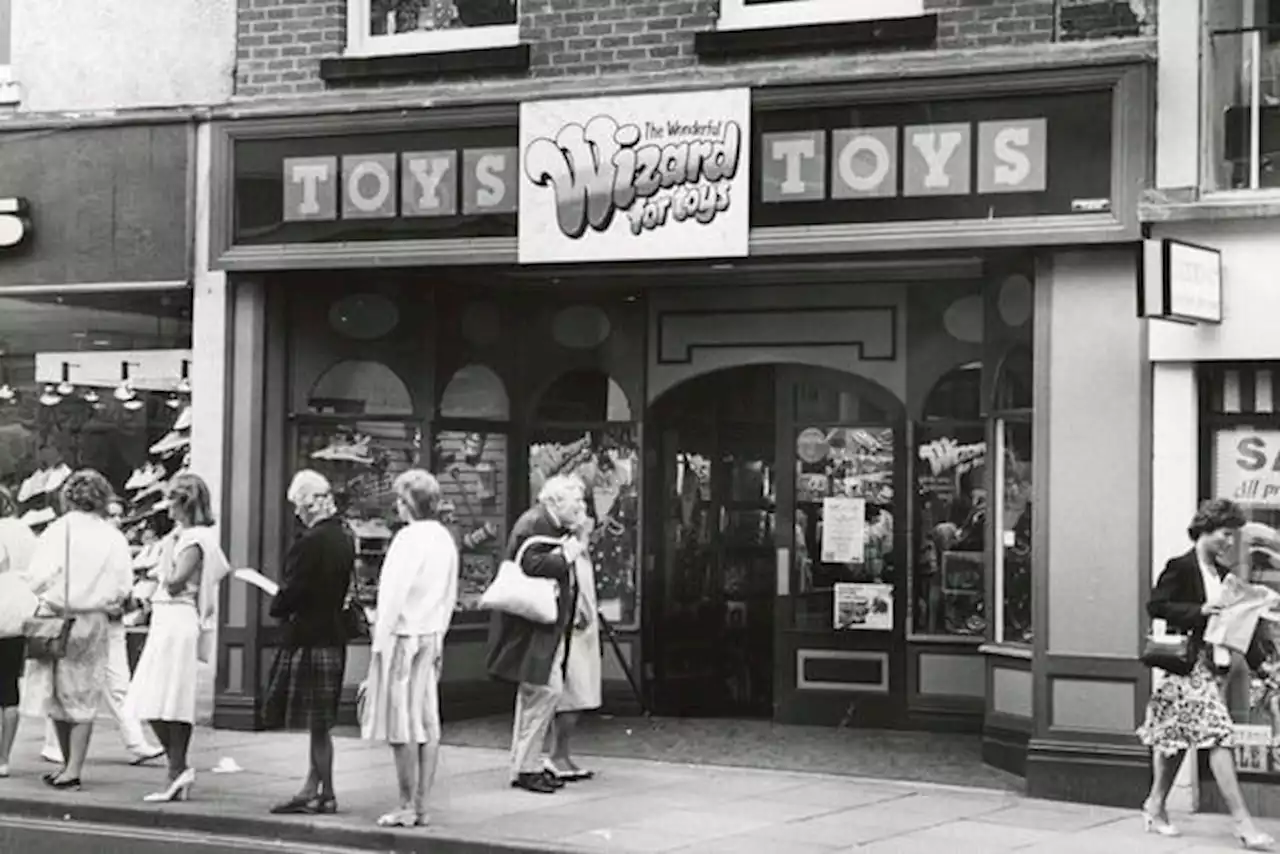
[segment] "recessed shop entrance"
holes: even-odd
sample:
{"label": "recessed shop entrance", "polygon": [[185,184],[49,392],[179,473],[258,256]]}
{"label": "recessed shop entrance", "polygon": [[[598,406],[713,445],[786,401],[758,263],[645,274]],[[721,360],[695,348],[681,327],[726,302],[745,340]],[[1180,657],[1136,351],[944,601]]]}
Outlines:
{"label": "recessed shop entrance", "polygon": [[[893,595],[896,567],[902,566],[894,526],[900,474],[900,404],[883,389],[858,377],[827,369],[793,365],[755,365],[723,370],[690,380],[664,394],[651,408],[648,428],[651,444],[648,543],[653,562],[646,608],[646,671],[651,704],[660,715],[756,717],[813,722],[844,713],[830,710],[837,696],[861,709],[857,722],[887,721],[901,701],[904,657],[902,603]],[[805,713],[807,704],[823,711]]]}

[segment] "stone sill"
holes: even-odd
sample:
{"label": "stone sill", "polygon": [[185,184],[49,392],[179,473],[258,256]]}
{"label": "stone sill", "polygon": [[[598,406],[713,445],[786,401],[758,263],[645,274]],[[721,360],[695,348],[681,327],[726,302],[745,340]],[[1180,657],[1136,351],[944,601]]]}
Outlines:
{"label": "stone sill", "polygon": [[992,656],[1030,661],[1033,659],[1033,652],[1031,648],[1019,645],[988,643],[979,647],[979,653]]}
{"label": "stone sill", "polygon": [[1280,188],[1254,191],[1240,191],[1202,195],[1192,190],[1148,191],[1139,206],[1139,218],[1146,223],[1207,222],[1273,218],[1280,217]]}

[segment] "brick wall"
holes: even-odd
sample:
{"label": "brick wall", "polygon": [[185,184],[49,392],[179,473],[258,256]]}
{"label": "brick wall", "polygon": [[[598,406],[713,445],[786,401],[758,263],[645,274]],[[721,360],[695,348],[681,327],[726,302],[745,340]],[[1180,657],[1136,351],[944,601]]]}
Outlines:
{"label": "brick wall", "polygon": [[[521,38],[532,45],[532,77],[591,76],[616,73],[643,73],[695,66],[698,61],[693,49],[693,33],[712,27],[720,0],[521,0]],[[340,54],[345,36],[346,3],[341,0],[239,0],[237,83],[238,97],[278,96],[322,91],[326,86],[318,76],[319,59]],[[939,15],[938,47],[948,49],[1112,37],[1152,32],[1155,0],[925,0],[926,9]]]}

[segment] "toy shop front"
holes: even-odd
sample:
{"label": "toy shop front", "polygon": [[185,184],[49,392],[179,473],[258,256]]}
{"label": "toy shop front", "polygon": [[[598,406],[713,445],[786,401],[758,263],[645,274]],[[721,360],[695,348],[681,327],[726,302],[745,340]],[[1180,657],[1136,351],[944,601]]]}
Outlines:
{"label": "toy shop front", "polygon": [[[235,562],[275,573],[292,529],[283,493],[291,471],[310,466],[332,477],[360,542],[360,596],[375,602],[379,559],[394,531],[390,482],[408,466],[428,466],[441,480],[463,555],[462,596],[445,656],[443,695],[447,716],[504,711],[510,696],[484,678],[485,616],[476,605],[500,558],[510,525],[550,474],[576,472],[589,486],[600,611],[617,640],[605,646],[606,699],[614,711],[645,706],[662,715],[762,717],[792,723],[985,731],[989,760],[1023,772],[1037,720],[1060,741],[1131,725],[1139,686],[1136,545],[1139,352],[1132,321],[1136,190],[1146,172],[1146,70],[1140,61],[1085,69],[940,81],[676,92],[350,115],[232,119],[215,124],[214,252],[232,290],[226,517]],[[277,633],[256,590],[233,585],[225,614],[216,712],[219,725],[251,728]],[[1049,667],[1050,587],[1069,610],[1091,601],[1089,627],[1066,617],[1058,638],[1092,648]],[[1052,725],[1041,706],[1051,675],[1080,683]],[[1108,573],[1134,612],[1114,615],[1090,591]],[[1049,437],[1079,454],[1055,485]],[[348,687],[362,679],[368,651],[351,647]],[[1118,399],[1104,417],[1089,400]],[[1100,491],[1121,506],[1099,509]]]}
{"label": "toy shop front", "polygon": [[[189,175],[192,128],[178,120],[70,128],[64,122],[14,119],[0,132],[0,482],[13,502],[0,501],[0,512],[13,512],[38,533],[61,512],[57,491],[73,470],[88,467],[104,473],[120,498],[112,513],[132,543],[140,595],[148,589],[146,575],[156,562],[155,540],[169,528],[162,502],[165,484],[175,472],[190,466],[193,296],[190,285]],[[148,613],[140,606],[126,614],[131,654],[136,658],[145,636]]]}

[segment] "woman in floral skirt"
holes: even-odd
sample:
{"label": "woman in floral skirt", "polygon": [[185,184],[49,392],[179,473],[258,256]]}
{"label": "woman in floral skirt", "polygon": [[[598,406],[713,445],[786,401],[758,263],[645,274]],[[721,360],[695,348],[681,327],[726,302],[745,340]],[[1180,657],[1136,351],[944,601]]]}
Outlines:
{"label": "woman in floral skirt", "polygon": [[[1167,836],[1181,835],[1168,819],[1166,802],[1176,774],[1187,751],[1209,750],[1209,764],[1235,824],[1236,836],[1247,850],[1270,851],[1275,842],[1255,826],[1241,795],[1232,752],[1234,725],[1221,693],[1217,675],[1230,665],[1229,650],[1204,644],[1203,635],[1210,616],[1221,610],[1222,580],[1228,573],[1233,541],[1245,521],[1240,509],[1231,501],[1220,499],[1203,503],[1187,529],[1194,548],[1167,563],[1147,604],[1149,614],[1188,634],[1198,657],[1191,673],[1185,676],[1163,672],[1147,707],[1145,721],[1137,732],[1143,743],[1152,749],[1154,783],[1142,809],[1145,830]],[[1262,664],[1260,650],[1255,648],[1247,658],[1255,670]]]}

